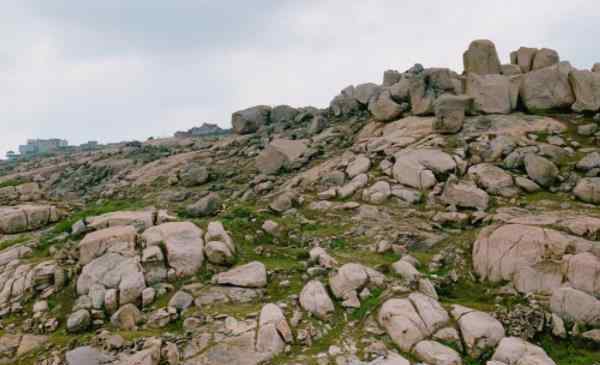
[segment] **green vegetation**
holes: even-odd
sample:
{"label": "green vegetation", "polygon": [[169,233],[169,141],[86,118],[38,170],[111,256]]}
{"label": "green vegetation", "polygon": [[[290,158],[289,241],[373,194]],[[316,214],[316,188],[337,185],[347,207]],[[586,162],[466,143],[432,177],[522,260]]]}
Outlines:
{"label": "green vegetation", "polygon": [[1,241],[0,242],[0,251],[13,246],[26,242],[31,239],[31,235],[24,234],[14,238]]}
{"label": "green vegetation", "polygon": [[592,365],[600,363],[600,350],[597,345],[595,347],[584,342],[571,339],[557,339],[545,333],[539,340],[540,344],[551,358],[559,365]]}
{"label": "green vegetation", "polygon": [[371,295],[367,298],[361,301],[361,307],[356,309],[351,313],[350,319],[358,321],[362,321],[364,319],[368,316],[376,311],[380,304],[382,304],[384,298],[382,297],[383,289],[376,288],[371,291]]}
{"label": "green vegetation", "polygon": [[21,179],[10,179],[12,180],[8,180],[1,182],[0,183],[0,188],[11,187],[18,186],[25,182]]}

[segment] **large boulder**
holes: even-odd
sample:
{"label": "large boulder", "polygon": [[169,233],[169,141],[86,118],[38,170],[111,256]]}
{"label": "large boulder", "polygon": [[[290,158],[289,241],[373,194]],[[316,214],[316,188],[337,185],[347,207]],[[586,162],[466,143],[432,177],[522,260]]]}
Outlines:
{"label": "large boulder", "polygon": [[173,268],[178,276],[186,276],[194,274],[202,265],[204,258],[204,250],[203,231],[191,222],[169,222],[148,229],[141,235],[147,246],[162,245],[166,253],[169,266]]}
{"label": "large boulder", "polygon": [[71,333],[75,333],[80,332],[86,330],[89,326],[91,322],[91,317],[89,311],[81,309],[69,315],[67,322],[67,331]]}
{"label": "large boulder", "polygon": [[452,316],[459,326],[467,352],[473,358],[478,358],[489,350],[493,350],[505,335],[505,330],[501,323],[489,314],[484,312],[479,311],[458,305],[454,305],[451,312]]}
{"label": "large boulder", "polygon": [[470,96],[474,99],[473,105],[473,109],[478,112],[489,114],[506,114],[510,113],[512,108],[511,95],[511,82],[509,77],[500,74],[486,75],[479,75],[475,73],[468,73],[466,80],[466,94]]}
{"label": "large boulder", "polygon": [[371,161],[366,155],[362,155],[362,154],[355,157],[351,160],[346,168],[346,173],[351,179],[361,174],[367,173],[371,167]]}
{"label": "large boulder", "polygon": [[595,112],[600,110],[600,73],[588,71],[589,70],[574,70],[569,73],[569,80],[575,96],[575,102],[572,106],[572,109],[577,112]]}
{"label": "large boulder", "polygon": [[132,303],[124,305],[111,316],[111,324],[116,327],[122,330],[134,330],[141,322],[143,318],[143,313]]}
{"label": "large boulder", "polygon": [[386,122],[395,120],[400,118],[405,108],[394,100],[389,90],[382,90],[370,98],[368,108],[371,113],[376,120]]}
{"label": "large boulder", "polygon": [[195,217],[204,217],[208,216],[215,215],[221,207],[221,199],[217,193],[211,192],[199,200],[195,203],[186,206],[186,211],[190,216]]}
{"label": "large boulder", "polygon": [[447,313],[439,303],[434,299],[425,295],[417,293],[413,293],[408,298],[398,299],[389,299],[381,306],[378,316],[378,322],[385,329],[387,333],[400,350],[408,352],[412,349],[414,345],[428,337],[448,323],[449,317]]}
{"label": "large boulder", "polygon": [[491,360],[499,362],[508,365],[557,365],[546,353],[541,347],[532,344],[518,337],[506,337],[501,340],[492,357]]}
{"label": "large boulder", "polygon": [[527,47],[520,47],[518,50],[511,52],[511,63],[519,66],[522,73],[526,73],[532,71],[532,68],[535,56],[539,49]]}
{"label": "large boulder", "polygon": [[422,341],[417,344],[414,349],[414,353],[417,358],[425,363],[433,365],[461,365],[463,364],[459,353],[449,347],[434,341]]}
{"label": "large boulder", "polygon": [[433,125],[434,131],[441,133],[453,134],[460,131],[464,122],[466,112],[471,110],[473,101],[472,97],[463,95],[457,96],[449,94],[445,94],[436,99],[434,104],[434,108],[436,119]]}
{"label": "large boulder", "polygon": [[266,304],[262,309],[259,318],[259,328],[257,333],[256,346],[256,350],[261,353],[266,353],[269,359],[270,358],[284,351],[286,344],[293,341],[292,332],[286,319],[280,307],[274,304]]}
{"label": "large boulder", "polygon": [[564,287],[554,290],[550,299],[550,309],[561,318],[573,322],[579,322],[594,326],[600,326],[600,301],[593,296],[582,291],[568,287]]}
{"label": "large boulder", "polygon": [[205,237],[205,244],[206,242],[205,253],[208,261],[214,264],[218,264],[219,265],[232,263],[236,249],[235,245],[230,235],[225,230],[221,222],[216,221],[209,223]]}
{"label": "large boulder", "polygon": [[334,305],[323,284],[316,280],[314,280],[307,283],[302,290],[299,297],[299,302],[302,308],[318,318],[322,319],[326,319],[330,313],[331,313],[335,310]]}
{"label": "large boulder", "polygon": [[235,112],[232,115],[231,122],[234,133],[239,134],[248,134],[256,132],[261,127],[268,124],[272,107],[260,105],[261,106],[255,106],[250,108]]}
{"label": "large boulder", "polygon": [[480,210],[485,210],[488,208],[489,200],[489,195],[484,191],[478,188],[474,183],[467,181],[459,181],[456,179],[449,179],[445,185],[441,200],[446,204],[464,208],[472,208]]}
{"label": "large boulder", "polygon": [[0,233],[5,234],[13,234],[41,228],[49,224],[57,221],[59,217],[56,208],[53,206],[41,205],[18,205],[20,206],[6,207],[0,207]]}
{"label": "large boulder", "polygon": [[579,199],[587,203],[600,204],[600,177],[593,177],[591,178],[584,178],[580,179],[573,190],[573,194]]}
{"label": "large boulder", "polygon": [[[599,261],[590,259],[589,254],[584,254],[592,249],[593,245],[591,241],[564,233],[555,229],[515,223],[498,226],[490,226],[482,230],[473,246],[473,263],[475,271],[482,279],[494,282],[507,281],[512,281],[518,291],[525,293],[534,292],[544,292],[548,293],[567,282],[573,287],[583,290],[600,290],[588,284],[598,279]],[[566,255],[569,253],[577,253],[573,256]]]}
{"label": "large boulder", "polygon": [[395,155],[395,163],[392,170],[394,178],[402,184],[418,189],[429,189],[438,183],[438,178],[441,180],[446,176],[455,171],[457,167],[456,161],[448,154],[442,151],[435,149],[416,149],[414,150],[402,150]]}
{"label": "large boulder", "polygon": [[134,226],[137,230],[142,231],[154,225],[157,214],[156,209],[145,209],[147,210],[135,211],[120,211],[107,213],[97,216],[86,218],[87,228],[95,230],[118,226]]}
{"label": "large boulder", "polygon": [[304,140],[274,139],[257,157],[255,163],[260,173],[269,175],[277,173],[282,168],[290,168],[294,162],[299,160],[307,150],[307,142]]}
{"label": "large boulder", "polygon": [[264,288],[267,284],[267,274],[265,265],[258,261],[254,261],[247,264],[236,267],[228,271],[217,274],[214,280],[216,284],[225,285],[230,285],[248,288]]}
{"label": "large boulder", "polygon": [[84,265],[90,262],[95,258],[100,256],[109,251],[135,254],[135,249],[137,233],[134,227],[130,226],[116,226],[103,229],[94,232],[88,233],[79,244],[79,260],[80,264]]}
{"label": "large boulder", "polygon": [[330,103],[330,108],[334,115],[334,116],[338,117],[346,115],[351,115],[361,110],[361,106],[360,104],[353,95],[354,88],[352,87],[351,91],[347,91],[348,88],[343,91],[333,99]]}
{"label": "large boulder", "polygon": [[556,181],[559,171],[555,164],[551,161],[545,158],[532,153],[528,153],[523,160],[527,174],[535,182],[544,187],[549,187]]}
{"label": "large boulder", "polygon": [[270,116],[270,122],[274,124],[281,124],[294,122],[295,118],[299,113],[298,109],[296,109],[288,105],[279,105],[274,107],[271,111]]}
{"label": "large boulder", "polygon": [[80,295],[86,295],[93,291],[103,293],[104,290],[115,289],[119,291],[119,303],[122,305],[136,302],[141,296],[142,292],[146,286],[143,270],[139,261],[139,257],[128,257],[115,253],[110,252],[93,260],[83,267],[82,271],[77,281],[77,293]]}
{"label": "large boulder", "polygon": [[206,166],[189,166],[186,170],[180,171],[179,176],[182,184],[187,187],[192,187],[201,185],[205,183],[209,180],[209,172]]}
{"label": "large boulder", "polygon": [[360,84],[355,87],[353,95],[356,100],[363,105],[368,105],[370,100],[374,97],[380,92],[381,88],[377,84],[373,83],[363,83],[365,84]]}
{"label": "large boulder", "polygon": [[572,68],[568,62],[561,62],[556,65],[540,69],[524,74],[521,86],[520,93],[521,98],[526,108],[530,111],[546,110],[564,108],[568,108],[576,101],[569,80],[569,74]]}
{"label": "large boulder", "polygon": [[505,196],[513,196],[518,192],[515,188],[513,177],[502,169],[492,164],[486,163],[482,163],[470,167],[467,174],[482,188],[486,191],[491,194]]}
{"label": "large boulder", "polygon": [[349,307],[359,307],[360,303],[358,296],[360,290],[365,288],[382,286],[384,282],[384,276],[377,271],[363,265],[354,263],[349,263],[344,265],[334,274],[330,278],[329,282],[332,292],[336,298],[344,300],[343,305]]}
{"label": "large boulder", "polygon": [[479,75],[496,74],[500,74],[501,70],[501,67],[499,59],[494,43],[489,40],[482,39],[473,41],[469,46],[468,50],[464,52],[463,59],[464,69],[465,73],[474,73]]}
{"label": "large boulder", "polygon": [[550,49],[546,48],[542,48],[536,52],[534,57],[532,66],[532,70],[535,70],[551,66],[559,63],[560,59],[557,51]]}
{"label": "large boulder", "polygon": [[436,99],[440,96],[447,93],[452,94],[463,94],[462,83],[457,74],[446,68],[429,68],[413,75],[408,80],[410,81],[397,85],[401,88],[397,90],[391,89],[392,96],[395,100],[399,100],[403,99],[402,95],[407,85],[410,98],[410,102],[413,114],[418,115],[430,115],[434,113],[434,104]]}

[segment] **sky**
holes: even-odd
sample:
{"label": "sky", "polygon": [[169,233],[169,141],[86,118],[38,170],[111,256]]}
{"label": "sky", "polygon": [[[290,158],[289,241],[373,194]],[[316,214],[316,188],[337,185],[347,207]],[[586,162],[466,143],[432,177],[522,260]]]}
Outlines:
{"label": "sky", "polygon": [[600,59],[597,42],[600,37],[600,3],[596,0],[575,0],[549,3],[545,0],[514,1],[428,0],[415,1],[393,0],[209,0],[0,0],[0,157],[29,138],[65,138],[73,145],[96,139],[102,143],[165,136],[208,122],[229,128],[231,112],[258,104],[326,107],[336,94],[347,85],[368,82],[381,83],[384,69],[405,70],[418,62],[427,67],[449,67],[462,73],[462,54],[472,39],[486,38],[495,42],[502,62],[507,64],[510,51],[522,46],[554,48],[577,68],[589,68]]}

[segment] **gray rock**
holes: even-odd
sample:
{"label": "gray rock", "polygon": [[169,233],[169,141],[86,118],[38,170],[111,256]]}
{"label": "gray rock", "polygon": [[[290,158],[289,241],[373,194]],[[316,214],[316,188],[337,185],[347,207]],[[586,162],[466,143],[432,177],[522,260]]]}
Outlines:
{"label": "gray rock", "polygon": [[261,288],[267,286],[267,274],[265,266],[261,262],[255,261],[244,265],[236,267],[228,271],[217,274],[214,280],[216,284],[225,285],[230,285],[248,288]]}
{"label": "gray rock", "polygon": [[71,333],[75,333],[85,331],[89,326],[91,322],[91,317],[89,312],[84,309],[80,309],[70,315],[67,321],[67,331]]}
{"label": "gray rock", "polygon": [[203,231],[194,224],[190,222],[169,222],[153,227],[145,231],[142,235],[142,237],[148,247],[153,246],[163,246],[166,252],[167,260],[171,268],[175,270],[176,275],[180,277],[194,274],[202,266],[204,258],[204,252]]}
{"label": "gray rock", "polygon": [[113,361],[113,357],[108,354],[89,346],[82,346],[66,352],[65,355],[66,365],[102,365],[107,364]]}
{"label": "gray rock", "polygon": [[532,66],[532,70],[535,70],[551,66],[560,63],[560,58],[557,51],[550,49],[546,48],[542,48],[536,52],[533,61]]}
{"label": "gray rock", "polygon": [[385,70],[383,76],[383,84],[382,84],[384,87],[388,87],[393,85],[399,81],[402,77],[401,73],[395,70]]}
{"label": "gray rock", "polygon": [[186,207],[186,211],[190,216],[195,217],[204,217],[208,216],[215,215],[221,207],[221,201],[217,193],[211,192],[197,202]]}
{"label": "gray rock", "polygon": [[536,48],[520,47],[519,49],[511,53],[511,63],[519,66],[522,73],[526,73],[532,71],[532,68],[535,56],[538,51]]}
{"label": "gray rock", "polygon": [[510,113],[512,109],[511,80],[508,76],[498,74],[488,75],[480,75],[473,73],[467,74],[466,85],[466,94],[470,96],[474,99],[473,104],[473,109],[478,112],[489,114],[506,114]]}
{"label": "gray rock", "polygon": [[488,40],[481,39],[473,41],[469,46],[468,50],[463,53],[463,61],[465,73],[474,73],[479,75],[496,74],[500,74],[501,70],[500,62],[498,56],[494,43]]}
{"label": "gray rock", "polygon": [[359,103],[364,105],[368,105],[370,100],[374,97],[380,92],[380,88],[377,84],[371,83],[365,83],[363,84],[357,85],[354,89],[353,95]]}
{"label": "gray rock", "polygon": [[292,192],[288,192],[281,194],[274,199],[269,206],[274,212],[282,213],[292,208],[296,199],[296,195]]}
{"label": "gray rock", "polygon": [[209,174],[208,169],[204,166],[191,166],[190,168],[180,172],[180,178],[183,185],[188,187],[192,187],[204,184],[209,180]]}
{"label": "gray rock", "polygon": [[559,171],[555,164],[547,159],[543,157],[538,156],[532,153],[528,153],[530,154],[525,155],[524,162],[525,168],[528,175],[531,179],[540,185],[544,187],[548,187],[552,185],[556,180],[558,176]]}
{"label": "gray rock", "polygon": [[489,203],[489,195],[484,191],[480,189],[474,184],[470,182],[461,182],[448,180],[445,185],[441,200],[446,204],[466,208],[473,208],[481,210],[486,210]]}
{"label": "gray rock", "polygon": [[542,348],[534,345],[516,337],[506,337],[501,340],[499,345],[496,349],[491,359],[492,361],[496,361],[508,365],[556,365],[554,361],[550,358]]}
{"label": "gray rock", "polygon": [[584,202],[596,204],[600,204],[600,177],[592,177],[590,178],[584,178],[580,179],[573,190],[573,194],[578,198]]}
{"label": "gray rock", "polygon": [[572,106],[572,109],[577,112],[597,112],[600,108],[600,73],[583,70],[578,70],[572,69],[569,75],[569,80],[575,96],[575,102]]}
{"label": "gray rock", "polygon": [[310,313],[323,320],[327,318],[330,313],[334,311],[334,305],[325,288],[322,283],[316,280],[314,280],[307,283],[302,290],[299,297],[299,301],[302,308]]}
{"label": "gray rock", "polygon": [[348,116],[357,113],[361,108],[358,102],[353,96],[349,96],[344,94],[340,94],[333,99],[330,103],[330,107],[335,117]]}
{"label": "gray rock", "polygon": [[248,134],[256,132],[262,126],[269,124],[269,120],[271,111],[271,107],[267,106],[257,106],[239,111],[233,113],[231,122],[234,133],[241,134]]}
{"label": "gray rock", "polygon": [[368,105],[368,109],[376,120],[384,122],[392,121],[400,118],[405,109],[402,105],[397,103],[393,98],[389,90],[382,90],[371,97]]}
{"label": "gray rock", "polygon": [[274,107],[271,111],[270,115],[270,119],[271,123],[275,124],[279,124],[290,123],[294,121],[299,112],[298,110],[288,105],[279,105]]}
{"label": "gray rock", "polygon": [[464,122],[465,112],[471,109],[473,101],[472,97],[463,95],[459,96],[444,94],[435,101],[434,107],[436,119],[433,125],[434,130],[440,133],[446,133],[451,134],[459,132],[462,128]]}
{"label": "gray rock", "polygon": [[116,311],[111,317],[111,324],[116,327],[122,330],[132,330],[136,328],[138,324],[140,324],[143,318],[143,316],[139,309],[134,305],[130,303],[123,306]]}
{"label": "gray rock", "polygon": [[572,68],[568,62],[560,62],[559,64],[529,72],[523,75],[523,80],[521,85],[520,94],[522,100],[526,108],[532,112],[536,111],[570,107],[576,100],[569,82],[569,74]]}
{"label": "gray rock", "polygon": [[173,295],[169,301],[168,306],[177,309],[178,311],[182,311],[186,309],[192,305],[194,299],[189,293],[180,290]]}

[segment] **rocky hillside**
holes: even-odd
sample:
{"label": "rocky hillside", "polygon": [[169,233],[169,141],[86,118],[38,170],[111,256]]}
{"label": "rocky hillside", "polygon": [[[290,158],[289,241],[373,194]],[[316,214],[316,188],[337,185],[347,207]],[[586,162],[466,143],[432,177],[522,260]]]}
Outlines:
{"label": "rocky hillside", "polygon": [[591,70],[577,70],[551,49],[521,48],[510,54],[510,64],[501,64],[493,42],[477,39],[463,52],[464,74],[444,68],[425,68],[418,64],[404,72],[385,70],[382,82],[345,87],[324,110],[312,107],[257,106],[232,113],[233,134],[201,136],[187,134],[172,138],[120,144],[98,151],[80,152],[2,164],[0,180],[0,364],[41,365],[235,365],[276,364],[399,365],[600,365],[600,118],[600,63]]}

